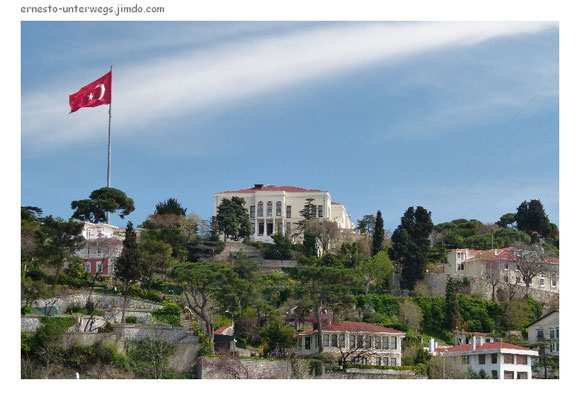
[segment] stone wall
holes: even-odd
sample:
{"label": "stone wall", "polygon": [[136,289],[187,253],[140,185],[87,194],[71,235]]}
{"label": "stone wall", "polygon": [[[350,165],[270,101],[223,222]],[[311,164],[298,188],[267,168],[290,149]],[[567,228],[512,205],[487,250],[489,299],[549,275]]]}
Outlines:
{"label": "stone wall", "polygon": [[144,326],[129,324],[119,324],[114,326],[114,329],[117,334],[124,339],[128,339],[141,340],[146,338],[155,339],[160,339],[174,343],[183,343],[198,344],[200,339],[182,327],[173,327],[164,325]]}
{"label": "stone wall", "polygon": [[[21,316],[21,332],[35,333],[36,331],[42,324],[40,321],[41,316],[30,315]],[[68,329],[67,332],[84,332],[88,324],[90,324],[90,318],[87,316],[77,316],[77,323]],[[93,324],[89,328],[93,331],[95,331],[106,324],[106,319],[95,315]]]}
{"label": "stone wall", "polygon": [[319,378],[328,379],[427,379],[427,377],[416,373],[415,371],[399,370],[364,369],[350,368],[345,371],[329,371]]}
{"label": "stone wall", "polygon": [[[58,313],[64,313],[71,305],[76,306],[84,307],[88,298],[88,292],[49,299],[42,299],[35,301],[30,305],[34,308],[40,308],[48,306],[52,306],[56,308]],[[117,308],[122,307],[123,297],[120,295],[115,295],[93,294],[93,301],[98,304],[98,308],[104,309]],[[128,297],[127,306],[128,309],[134,309],[147,310],[151,311],[162,308],[162,304],[146,300]],[[21,302],[21,306],[25,304],[25,302]]]}

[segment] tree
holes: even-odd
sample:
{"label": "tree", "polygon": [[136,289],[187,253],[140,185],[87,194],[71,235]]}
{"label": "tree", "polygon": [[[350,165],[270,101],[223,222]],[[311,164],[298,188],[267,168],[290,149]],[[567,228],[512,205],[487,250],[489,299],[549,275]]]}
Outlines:
{"label": "tree", "polygon": [[542,203],[538,200],[532,200],[529,202],[525,201],[520,204],[515,215],[515,220],[517,224],[517,229],[531,235],[535,232],[544,237],[548,237],[552,230],[550,222],[544,210]]}
{"label": "tree", "polygon": [[401,223],[395,230],[392,236],[392,246],[389,250],[389,256],[395,263],[400,265],[402,270],[402,279],[401,286],[406,289],[410,290],[414,288],[416,282],[423,279],[426,266],[427,266],[430,247],[430,235],[433,228],[433,224],[431,220],[431,213],[419,205],[416,209],[409,207],[406,211],[401,219]]}
{"label": "tree", "polygon": [[133,199],[129,198],[123,191],[113,188],[104,187],[94,191],[90,194],[89,199],[76,200],[71,203],[71,207],[74,211],[72,218],[79,219],[85,221],[89,221],[93,223],[99,223],[108,221],[107,217],[107,213],[114,213],[120,211],[119,216],[123,218],[135,210]]}
{"label": "tree", "polygon": [[313,204],[314,200],[313,198],[307,198],[303,209],[299,211],[300,217],[301,215],[301,220],[295,224],[298,226],[297,233],[304,233],[308,232],[306,225],[310,221],[315,220],[317,217],[316,209],[316,205]]}
{"label": "tree", "polygon": [[306,300],[313,305],[316,315],[316,321],[318,333],[318,348],[320,353],[323,349],[322,342],[322,325],[321,316],[323,309],[327,308],[331,309],[335,312],[341,309],[345,309],[353,306],[355,302],[354,296],[350,292],[350,287],[357,285],[357,277],[353,270],[342,267],[332,267],[308,266],[303,269],[294,272],[303,284],[306,292]]}
{"label": "tree", "polygon": [[416,331],[420,331],[423,313],[420,307],[416,305],[413,301],[408,298],[404,298],[402,302],[399,303],[399,309],[398,316],[400,321],[408,327]]}
{"label": "tree", "polygon": [[515,214],[513,213],[505,213],[495,224],[503,228],[514,228],[516,224]]}
{"label": "tree", "polygon": [[313,220],[305,221],[304,225],[307,232],[314,235],[319,239],[322,249],[323,253],[325,253],[329,250],[331,243],[338,241],[340,237],[341,232],[336,222],[328,220]]}
{"label": "tree", "polygon": [[370,214],[368,215],[364,215],[362,219],[361,220],[357,220],[357,229],[360,234],[370,236],[374,233],[376,219],[375,215]]}
{"label": "tree", "polygon": [[464,366],[461,360],[455,357],[444,354],[433,357],[427,362],[427,372],[429,379],[467,379],[471,378],[471,374],[465,370]]}
{"label": "tree", "polygon": [[145,240],[138,244],[144,267],[143,274],[147,281],[147,290],[150,291],[153,280],[154,273],[166,273],[171,264],[171,259],[172,249],[170,245],[161,241]]}
{"label": "tree", "polygon": [[487,279],[492,287],[492,300],[495,301],[496,288],[500,284],[502,279],[503,264],[500,259],[492,258],[484,262],[485,267],[484,274],[484,278]]}
{"label": "tree", "polygon": [[160,202],[156,204],[156,208],[155,213],[157,215],[163,215],[170,214],[184,216],[186,215],[186,210],[188,209],[182,207],[180,203],[174,198],[170,198],[164,202]]}
{"label": "tree", "polygon": [[389,275],[394,269],[393,265],[386,252],[381,251],[362,263],[355,269],[362,281],[365,294],[368,294],[371,288],[380,287],[385,282]]}
{"label": "tree", "polygon": [[50,215],[42,219],[41,225],[41,229],[45,238],[41,251],[44,260],[50,264],[56,266],[56,273],[50,290],[54,292],[61,271],[65,263],[75,256],[76,251],[80,249],[84,246],[85,240],[82,234],[84,224],[70,220],[66,221],[60,218],[54,218]]}
{"label": "tree", "polygon": [[264,354],[270,357],[281,358],[287,358],[288,354],[288,351],[294,348],[296,344],[296,340],[295,338],[296,332],[292,327],[287,326],[278,318],[273,318],[261,331],[261,336],[265,345]]}
{"label": "tree", "polygon": [[224,233],[224,239],[227,237],[231,237],[235,240],[249,237],[251,233],[251,222],[247,211],[245,207],[245,200],[239,197],[234,196],[232,199],[223,199],[217,209],[216,219],[219,229],[219,231]]}
{"label": "tree", "polygon": [[292,258],[292,242],[287,236],[280,232],[277,232],[271,236],[274,242],[273,244],[267,243],[263,245],[265,245],[264,252],[264,258],[268,259],[283,260]]}
{"label": "tree", "polygon": [[175,266],[172,271],[172,275],[181,285],[189,308],[201,321],[204,333],[207,335],[210,345],[213,345],[214,339],[214,332],[213,317],[218,309],[218,298],[223,298],[227,295],[233,296],[236,294],[229,294],[223,289],[235,280],[235,272],[225,264],[213,263],[187,262]]}
{"label": "tree", "polygon": [[130,360],[134,362],[139,372],[145,377],[150,377],[154,379],[158,379],[162,377],[164,373],[169,369],[168,364],[169,357],[175,354],[177,347],[174,343],[167,342],[161,339],[154,339],[147,338],[140,340],[127,340],[127,354]]}
{"label": "tree", "polygon": [[526,286],[526,291],[528,291],[534,277],[542,274],[548,270],[546,265],[547,261],[544,255],[543,249],[539,246],[535,245],[518,244],[516,248],[512,253],[515,258],[514,262],[518,271],[521,275],[522,280]]}
{"label": "tree", "polygon": [[125,323],[125,313],[127,304],[128,290],[131,285],[142,278],[144,271],[144,265],[143,260],[137,241],[137,236],[131,221],[129,221],[125,231],[125,238],[123,242],[123,249],[119,257],[116,262],[114,273],[117,278],[120,279],[123,284],[123,301],[121,322]]}
{"label": "tree", "polygon": [[373,256],[382,250],[385,234],[383,221],[380,209],[377,213],[375,221],[373,234],[372,239],[372,246],[371,253]]}
{"label": "tree", "polygon": [[445,295],[445,325],[449,330],[454,331],[462,329],[463,321],[460,312],[458,299],[459,291],[460,281],[452,278],[448,278],[446,286]]}

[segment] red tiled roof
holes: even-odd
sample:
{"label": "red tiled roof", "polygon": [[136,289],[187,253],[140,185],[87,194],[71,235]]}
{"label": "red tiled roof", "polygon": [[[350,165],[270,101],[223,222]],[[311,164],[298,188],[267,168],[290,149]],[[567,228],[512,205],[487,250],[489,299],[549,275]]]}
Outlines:
{"label": "red tiled roof", "polygon": [[277,186],[271,185],[269,186],[265,186],[261,188],[256,188],[256,187],[239,190],[228,191],[220,192],[221,193],[253,193],[259,191],[275,191],[298,192],[319,192],[322,190],[314,189],[306,189],[298,187],[292,186]]}
{"label": "red tiled roof", "polygon": [[224,331],[232,326],[233,325],[227,325],[229,326],[224,326],[220,328],[214,332],[214,335],[219,335],[223,334]]}
{"label": "red tiled roof", "polygon": [[[472,258],[477,258],[487,260],[492,259],[509,260],[513,261],[518,258],[512,252],[517,249],[513,247],[508,247],[508,248],[485,250],[459,249],[454,249],[453,252],[463,252],[468,251],[469,255],[468,260]],[[547,262],[552,263],[559,264],[559,258],[549,256],[544,258]],[[494,253],[497,252],[497,254]]]}
{"label": "red tiled roof", "polygon": [[[514,345],[509,343],[501,342],[495,342],[493,343],[485,343],[481,345],[476,345],[476,351],[481,350],[501,349],[524,350],[531,350],[531,349]],[[471,344],[465,344],[446,348],[436,348],[435,351],[442,352],[446,350],[449,352],[460,352],[471,351]]]}
{"label": "red tiled roof", "polygon": [[[370,324],[371,323],[359,322],[345,321],[343,322],[339,322],[323,327],[322,331],[335,331],[358,332],[366,332],[389,333],[405,333],[396,329]],[[307,334],[311,333],[315,331],[314,329],[310,329],[299,333],[302,334]]]}

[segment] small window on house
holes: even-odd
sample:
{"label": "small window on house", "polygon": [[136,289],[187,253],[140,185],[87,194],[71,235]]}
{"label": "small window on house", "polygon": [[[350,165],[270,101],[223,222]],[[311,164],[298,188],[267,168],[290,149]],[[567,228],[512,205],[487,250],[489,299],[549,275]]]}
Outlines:
{"label": "small window on house", "polygon": [[516,279],[516,284],[520,283],[521,281],[521,277],[517,276]]}
{"label": "small window on house", "polygon": [[309,337],[305,337],[305,348],[306,350],[310,350],[310,344],[311,338]]}
{"label": "small window on house", "polygon": [[509,269],[509,266],[506,262],[504,269],[507,270]]}
{"label": "small window on house", "polygon": [[545,285],[545,278],[540,277],[539,280],[539,285],[540,287],[544,287]]}
{"label": "small window on house", "polygon": [[355,335],[350,335],[349,340],[350,349],[351,348],[356,348],[356,339]]}
{"label": "small window on house", "polygon": [[258,201],[258,205],[257,216],[259,217],[263,217],[263,203],[261,200],[259,203]]}
{"label": "small window on house", "polygon": [[397,364],[397,359],[395,358],[391,358],[391,366],[396,366]]}
{"label": "small window on house", "polygon": [[520,371],[522,372],[517,372],[517,379],[528,379],[528,373],[524,371]]}
{"label": "small window on house", "polygon": [[480,365],[486,364],[485,363],[485,358],[486,360],[485,354],[480,354],[478,358],[479,361],[478,361]]}
{"label": "small window on house", "polygon": [[543,329],[537,329],[536,334],[536,338],[539,342],[540,341],[544,339],[544,333]]}
{"label": "small window on house", "polygon": [[555,329],[556,333],[556,339],[559,339],[559,329],[558,325]]}
{"label": "small window on house", "polygon": [[102,261],[98,261],[96,264],[96,272],[98,273],[102,273],[103,271],[103,263]]}
{"label": "small window on house", "polygon": [[250,206],[250,218],[253,218],[251,219],[255,218],[255,206]]}
{"label": "small window on house", "polygon": [[267,216],[272,216],[272,203],[273,202],[269,201],[267,203]]}
{"label": "small window on house", "polygon": [[329,334],[323,334],[323,347],[329,347]]}
{"label": "small window on house", "polygon": [[383,365],[388,366],[389,364],[389,358],[387,357],[383,357]]}
{"label": "small window on house", "polygon": [[508,283],[509,279],[507,275],[505,275],[504,278],[504,282],[507,283]]}
{"label": "small window on house", "polygon": [[485,338],[485,343],[491,343],[491,338]]}
{"label": "small window on house", "polygon": [[554,353],[558,353],[559,351],[559,342],[552,342],[550,345],[550,351]]}
{"label": "small window on house", "polygon": [[491,363],[493,364],[497,364],[498,355],[497,353],[495,354],[491,354]]}
{"label": "small window on house", "polygon": [[504,364],[512,364],[514,363],[514,359],[513,354],[504,354],[503,357]]}
{"label": "small window on house", "polygon": [[557,282],[556,278],[552,278],[551,281],[551,285],[552,287],[556,287],[557,286]]}
{"label": "small window on house", "polygon": [[373,347],[371,345],[372,337],[367,335],[366,337],[365,335],[365,348],[369,348]]}
{"label": "small window on house", "polygon": [[322,205],[318,205],[318,217],[323,217],[323,207]]}
{"label": "small window on house", "polygon": [[525,355],[516,355],[516,363],[520,365],[527,365],[527,356]]}
{"label": "small window on house", "polygon": [[463,355],[462,358],[462,362],[465,364],[469,364],[469,355]]}
{"label": "small window on house", "polygon": [[397,338],[396,336],[392,336],[391,339],[391,348],[393,349],[397,349]]}
{"label": "small window on house", "polygon": [[514,373],[515,372],[511,371],[504,370],[504,379],[514,379]]}
{"label": "small window on house", "polygon": [[291,206],[289,205],[287,206],[286,207],[286,218],[291,218],[291,214],[292,214],[291,210]]}
{"label": "small window on house", "polygon": [[362,335],[358,335],[357,338],[357,346],[355,347],[359,348],[363,348],[363,337]]}
{"label": "small window on house", "polygon": [[549,333],[550,339],[555,339],[555,329],[553,328],[549,328]]}
{"label": "small window on house", "polygon": [[281,216],[282,210],[282,204],[279,200],[277,203],[276,201],[276,216]]}
{"label": "small window on house", "polygon": [[341,347],[345,347],[345,334],[340,334],[339,337],[339,346]]}
{"label": "small window on house", "polygon": [[491,373],[491,378],[494,379],[498,379],[498,371],[496,370],[492,370]]}
{"label": "small window on house", "polygon": [[331,339],[331,346],[334,347],[338,347],[338,335],[336,334],[332,334]]}
{"label": "small window on house", "polygon": [[377,366],[381,366],[381,359],[380,357],[376,357],[375,364]]}
{"label": "small window on house", "polygon": [[383,349],[389,349],[389,336],[383,336],[382,340],[383,344]]}
{"label": "small window on house", "polygon": [[377,349],[381,349],[382,345],[381,347],[381,338],[382,337],[378,336],[376,337],[375,338],[375,348]]}
{"label": "small window on house", "polygon": [[90,273],[91,271],[91,266],[90,262],[86,262],[88,263],[85,263],[85,272]]}

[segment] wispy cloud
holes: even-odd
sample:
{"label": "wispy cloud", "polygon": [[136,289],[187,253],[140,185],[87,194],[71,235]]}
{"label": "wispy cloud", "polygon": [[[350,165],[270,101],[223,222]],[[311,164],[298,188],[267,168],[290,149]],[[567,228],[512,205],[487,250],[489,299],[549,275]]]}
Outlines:
{"label": "wispy cloud", "polygon": [[[185,51],[173,56],[153,56],[134,64],[127,63],[114,70],[114,107],[116,135],[138,135],[161,117],[176,118],[196,112],[206,112],[218,106],[316,79],[328,78],[355,68],[381,61],[394,63],[403,58],[443,48],[474,45],[493,38],[534,33],[556,26],[552,23],[509,23],[401,23],[325,24],[320,27],[261,37],[257,35],[246,41],[220,42],[201,51]],[[35,93],[24,93],[22,101],[22,135],[25,143],[43,148],[52,145],[60,146],[102,135],[104,107],[98,112],[83,110],[68,116],[66,103],[55,105],[54,99],[68,99],[71,82],[67,81]],[[79,87],[88,82],[78,82]]]}

